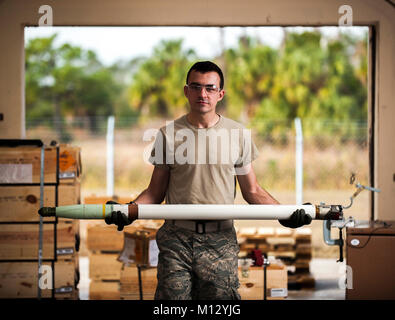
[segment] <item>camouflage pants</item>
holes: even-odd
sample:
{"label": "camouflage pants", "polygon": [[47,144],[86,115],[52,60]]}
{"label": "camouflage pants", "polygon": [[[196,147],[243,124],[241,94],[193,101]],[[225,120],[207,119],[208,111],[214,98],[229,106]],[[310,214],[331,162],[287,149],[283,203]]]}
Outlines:
{"label": "camouflage pants", "polygon": [[236,290],[239,286],[238,275],[238,256],[239,248],[234,228],[202,234],[175,226],[170,223],[166,223],[158,230],[156,238],[159,249],[159,257],[157,273],[158,283],[154,299],[179,300],[209,300],[213,299],[220,300],[239,300],[240,296]]}

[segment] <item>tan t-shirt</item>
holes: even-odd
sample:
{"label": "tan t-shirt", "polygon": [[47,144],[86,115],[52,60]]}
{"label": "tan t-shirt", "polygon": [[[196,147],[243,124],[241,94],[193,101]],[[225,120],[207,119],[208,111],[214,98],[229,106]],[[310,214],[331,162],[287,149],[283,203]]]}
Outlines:
{"label": "tan t-shirt", "polygon": [[217,124],[209,128],[196,128],[187,121],[186,114],[161,128],[157,135],[149,161],[156,166],[170,170],[169,182],[166,195],[166,203],[171,204],[234,204],[235,174],[245,174],[234,170],[241,168],[256,159],[258,155],[258,151],[251,138],[251,132],[242,125],[221,115]]}

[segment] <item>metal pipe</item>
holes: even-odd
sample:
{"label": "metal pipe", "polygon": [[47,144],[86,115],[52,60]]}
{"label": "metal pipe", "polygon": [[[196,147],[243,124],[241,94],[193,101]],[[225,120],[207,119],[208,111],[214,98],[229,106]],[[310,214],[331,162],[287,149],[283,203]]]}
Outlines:
{"label": "metal pipe", "polygon": [[106,156],[107,165],[106,170],[107,170],[106,174],[107,178],[107,187],[106,185],[107,196],[112,197],[114,194],[114,116],[110,116],[108,119],[107,132],[107,158]]}
{"label": "metal pipe", "polygon": [[[40,278],[41,273],[42,259],[43,237],[43,218],[44,217],[40,216],[39,225],[39,234],[38,255],[38,286],[37,288],[38,298],[40,301],[41,297]],[[41,148],[40,169],[40,206],[42,207],[44,204],[44,174],[45,158],[44,160],[45,154],[45,148],[43,144]]]}
{"label": "metal pipe", "polygon": [[302,128],[301,119],[297,117],[294,119],[296,134],[296,139],[295,162],[295,180],[296,200],[296,204],[303,204],[303,133]]}

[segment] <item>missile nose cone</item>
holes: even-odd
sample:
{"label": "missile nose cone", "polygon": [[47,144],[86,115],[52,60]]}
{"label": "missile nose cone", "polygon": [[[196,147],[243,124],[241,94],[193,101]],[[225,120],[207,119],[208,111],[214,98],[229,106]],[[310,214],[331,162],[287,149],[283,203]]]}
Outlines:
{"label": "missile nose cone", "polygon": [[56,216],[56,207],[43,207],[38,210],[38,212],[39,214],[44,217],[49,217]]}

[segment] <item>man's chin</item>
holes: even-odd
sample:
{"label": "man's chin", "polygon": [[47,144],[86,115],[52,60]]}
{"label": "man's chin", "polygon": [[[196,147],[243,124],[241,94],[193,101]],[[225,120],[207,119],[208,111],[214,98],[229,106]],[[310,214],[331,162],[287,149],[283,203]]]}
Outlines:
{"label": "man's chin", "polygon": [[204,114],[208,113],[212,110],[209,105],[204,104],[200,104],[198,105],[193,109],[196,111],[196,112]]}

